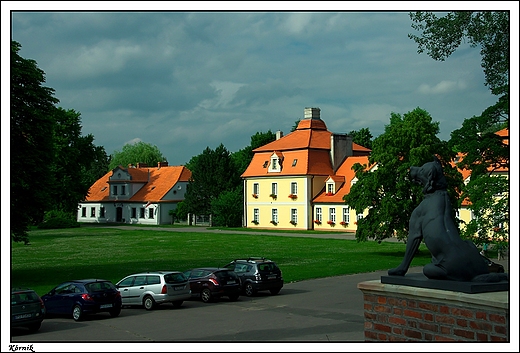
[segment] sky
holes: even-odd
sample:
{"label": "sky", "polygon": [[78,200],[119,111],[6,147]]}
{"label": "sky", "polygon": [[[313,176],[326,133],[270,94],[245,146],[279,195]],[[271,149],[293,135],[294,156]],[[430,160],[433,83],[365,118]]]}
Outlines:
{"label": "sky", "polygon": [[497,101],[485,85],[480,50],[464,43],[445,61],[435,61],[426,54],[417,54],[417,45],[407,34],[420,34],[411,27],[412,22],[406,9],[370,12],[372,6],[352,9],[269,11],[193,11],[195,6],[169,11],[160,3],[153,12],[121,10],[110,13],[94,7],[88,11],[52,11],[34,2],[34,7],[12,6],[11,38],[21,44],[20,56],[33,59],[46,74],[46,86],[53,88],[60,107],[81,113],[82,133],[94,135],[94,144],[103,146],[108,155],[121,150],[124,145],[140,141],[157,146],[171,166],[184,164],[208,147],[213,149],[222,144],[232,153],[249,145],[251,136],[257,132],[278,131],[288,134],[297,120],[302,119],[305,107],[318,107],[330,132],[341,133],[368,127],[374,138],[383,133],[392,113],[405,114],[418,107],[427,111],[440,125],[439,139],[448,140],[452,131],[459,128],[465,119],[477,115]]}

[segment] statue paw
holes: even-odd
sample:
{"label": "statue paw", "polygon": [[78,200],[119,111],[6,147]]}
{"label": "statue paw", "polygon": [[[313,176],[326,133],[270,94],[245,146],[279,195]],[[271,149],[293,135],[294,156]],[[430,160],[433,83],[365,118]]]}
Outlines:
{"label": "statue paw", "polygon": [[406,271],[399,268],[396,268],[388,270],[388,275],[393,276],[404,276],[406,273]]}

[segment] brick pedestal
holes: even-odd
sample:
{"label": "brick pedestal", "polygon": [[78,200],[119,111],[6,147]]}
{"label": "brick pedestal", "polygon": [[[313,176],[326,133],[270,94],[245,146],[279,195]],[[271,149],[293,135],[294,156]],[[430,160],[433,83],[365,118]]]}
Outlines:
{"label": "brick pedestal", "polygon": [[449,291],[388,284],[383,284],[379,280],[358,283],[358,287],[363,293],[364,299],[365,333],[365,341],[482,341],[496,341],[509,342],[509,306],[508,291],[471,294]]}

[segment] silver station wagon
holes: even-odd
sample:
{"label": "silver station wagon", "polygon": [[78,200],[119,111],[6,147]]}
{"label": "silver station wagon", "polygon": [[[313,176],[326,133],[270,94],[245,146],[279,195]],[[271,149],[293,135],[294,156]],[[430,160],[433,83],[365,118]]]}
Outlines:
{"label": "silver station wagon", "polygon": [[139,273],[130,275],[117,282],[116,286],[121,294],[122,302],[122,306],[143,306],[147,310],[153,310],[157,305],[165,303],[172,303],[175,308],[180,307],[184,300],[191,298],[191,292],[188,280],[182,272],[176,271],[155,271],[153,272]]}

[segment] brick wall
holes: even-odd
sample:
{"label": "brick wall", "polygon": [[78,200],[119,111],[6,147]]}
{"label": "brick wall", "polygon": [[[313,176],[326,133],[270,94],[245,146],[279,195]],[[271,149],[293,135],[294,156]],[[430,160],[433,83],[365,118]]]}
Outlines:
{"label": "brick wall", "polygon": [[358,284],[358,288],[362,290],[364,298],[365,334],[365,341],[482,341],[509,342],[509,310],[507,292],[502,292],[471,294],[438,290],[383,284],[378,281],[371,281]]}

